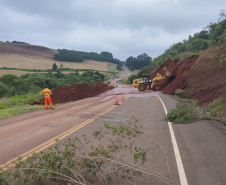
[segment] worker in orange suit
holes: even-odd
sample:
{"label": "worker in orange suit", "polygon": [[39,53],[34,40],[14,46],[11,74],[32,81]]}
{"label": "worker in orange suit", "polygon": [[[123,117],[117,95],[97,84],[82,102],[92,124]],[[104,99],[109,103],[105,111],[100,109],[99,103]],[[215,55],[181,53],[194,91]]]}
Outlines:
{"label": "worker in orange suit", "polygon": [[51,109],[53,109],[52,102],[50,95],[51,94],[53,93],[47,88],[46,88],[41,92],[44,97],[45,95],[45,107],[47,111],[48,109],[48,102],[49,104]]}

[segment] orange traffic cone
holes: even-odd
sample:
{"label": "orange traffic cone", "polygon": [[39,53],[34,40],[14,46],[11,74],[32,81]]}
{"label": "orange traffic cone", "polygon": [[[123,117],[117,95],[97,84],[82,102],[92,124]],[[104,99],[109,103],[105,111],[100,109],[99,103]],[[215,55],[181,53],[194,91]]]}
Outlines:
{"label": "orange traffic cone", "polygon": [[118,101],[117,96],[116,94],[115,105],[118,105]]}
{"label": "orange traffic cone", "polygon": [[122,94],[122,103],[124,100],[124,96]]}

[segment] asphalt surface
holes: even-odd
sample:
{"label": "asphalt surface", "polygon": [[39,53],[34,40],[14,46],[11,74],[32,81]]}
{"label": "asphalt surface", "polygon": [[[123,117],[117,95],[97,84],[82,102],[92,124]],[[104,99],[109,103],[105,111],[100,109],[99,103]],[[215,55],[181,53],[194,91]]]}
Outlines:
{"label": "asphalt surface", "polygon": [[[53,110],[41,110],[9,118],[0,119],[0,165],[19,156],[25,157],[34,151],[43,150],[48,146],[54,145],[54,139],[60,137],[63,139],[76,137],[84,134],[92,136],[92,132],[100,128],[104,123],[113,124],[133,122],[133,116],[138,120],[144,132],[153,138],[162,148],[168,158],[171,177],[173,184],[181,184],[180,173],[176,160],[175,152],[172,143],[172,137],[167,123],[164,119],[165,113],[163,106],[157,95],[161,98],[168,111],[176,106],[177,100],[171,96],[165,95],[160,92],[149,91],[141,92],[131,86],[119,85],[118,87],[99,96],[65,104],[58,106]],[[193,185],[226,185],[226,135],[222,132],[212,125],[210,121],[199,121],[195,123],[185,124],[172,124],[173,129],[178,147],[183,166],[188,184]],[[163,174],[167,173],[166,159],[162,153],[154,149],[150,154],[150,160],[142,166]],[[127,100],[120,105],[114,106],[116,94],[120,102],[122,93]],[[150,143],[145,142],[141,142],[136,144],[143,148],[148,147]],[[153,179],[152,184],[163,184],[157,180]],[[126,156],[124,160],[133,160]],[[71,133],[66,131],[72,129]],[[80,127],[75,127],[82,124]]]}
{"label": "asphalt surface", "polygon": [[125,67],[125,64],[123,67],[124,71],[123,72],[125,73],[117,75],[119,77],[115,78],[109,80],[107,81],[111,83],[111,86],[113,83],[115,87],[115,85],[118,80],[122,80],[131,75],[131,72],[127,69],[129,68]]}

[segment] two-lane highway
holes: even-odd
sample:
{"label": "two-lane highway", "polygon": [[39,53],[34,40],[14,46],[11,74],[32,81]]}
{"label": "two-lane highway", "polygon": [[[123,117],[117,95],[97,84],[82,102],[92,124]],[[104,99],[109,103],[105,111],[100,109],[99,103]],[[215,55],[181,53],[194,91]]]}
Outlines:
{"label": "two-lane highway", "polygon": [[[93,131],[102,126],[104,121],[110,124],[115,124],[119,122],[127,122],[132,121],[132,117],[136,118],[142,126],[145,133],[149,135],[157,141],[165,152],[168,158],[170,172],[173,184],[206,185],[222,185],[226,184],[226,136],[208,121],[199,121],[195,123],[185,124],[170,124],[165,121],[165,112],[175,107],[177,100],[170,96],[157,92],[150,91],[140,92],[131,86],[119,85],[118,87],[99,96],[65,104],[56,107],[55,110],[42,110],[0,120],[0,163],[10,162],[12,159],[22,155],[24,158],[33,152],[43,150],[48,147],[54,145],[54,139],[81,136],[82,134],[91,135]],[[167,168],[164,156],[152,151],[151,156],[154,159],[143,166],[163,174],[167,174]],[[123,93],[127,101],[117,106],[114,105],[115,101],[115,94],[120,101]],[[145,148],[145,144],[141,142],[141,147]],[[155,184],[161,184],[161,181],[155,181]]]}

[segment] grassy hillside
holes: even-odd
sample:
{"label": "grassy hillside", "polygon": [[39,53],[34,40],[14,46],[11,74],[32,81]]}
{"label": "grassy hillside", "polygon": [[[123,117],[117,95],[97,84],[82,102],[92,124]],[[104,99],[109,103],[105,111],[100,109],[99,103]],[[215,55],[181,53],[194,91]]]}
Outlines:
{"label": "grassy hillside", "polygon": [[[58,61],[53,60],[53,56],[59,51],[52,49],[50,49],[45,47],[33,45],[24,44],[12,43],[0,43],[0,67],[10,67],[26,69],[51,69],[54,62],[59,67],[62,62],[64,68],[83,69],[91,69],[95,70],[108,71],[109,69],[109,62],[103,62],[91,60],[85,60],[85,61],[81,63],[77,63]],[[114,65],[114,69],[116,70],[116,65]]]}

